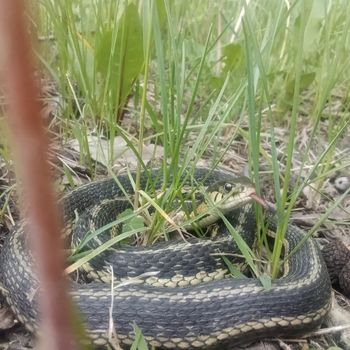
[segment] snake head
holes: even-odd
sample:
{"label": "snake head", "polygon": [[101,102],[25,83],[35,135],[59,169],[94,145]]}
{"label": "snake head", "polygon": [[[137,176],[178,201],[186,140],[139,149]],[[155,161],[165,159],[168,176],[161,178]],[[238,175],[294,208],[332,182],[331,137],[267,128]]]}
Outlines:
{"label": "snake head", "polygon": [[218,209],[224,214],[229,212],[232,210],[245,205],[254,201],[260,204],[265,207],[267,207],[267,204],[264,199],[257,195],[256,190],[254,185],[249,178],[242,176],[228,180],[224,180],[216,182],[207,189],[207,193],[215,206]]}

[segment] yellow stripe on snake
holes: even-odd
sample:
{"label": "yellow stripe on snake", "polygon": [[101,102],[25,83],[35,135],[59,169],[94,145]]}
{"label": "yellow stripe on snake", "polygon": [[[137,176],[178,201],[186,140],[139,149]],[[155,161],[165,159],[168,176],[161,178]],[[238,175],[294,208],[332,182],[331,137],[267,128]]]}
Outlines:
{"label": "yellow stripe on snake", "polygon": [[[104,280],[111,264],[116,280],[113,295],[110,284],[97,281],[85,285],[71,281],[71,295],[85,322],[88,335],[96,346],[108,344],[109,310],[113,298],[113,322],[118,340],[123,348],[128,348],[135,338],[133,325],[137,324],[149,344],[163,349],[188,349],[227,348],[266,337],[283,336],[291,337],[318,328],[330,308],[331,286],[325,265],[316,243],[311,238],[294,254],[289,258],[283,276],[272,281],[272,287],[266,290],[256,278],[222,278],[228,275],[227,267],[218,252],[239,253],[238,249],[228,233],[224,236],[226,229],[214,212],[199,220],[200,226],[206,226],[218,220],[218,239],[193,239],[186,241],[163,242],[144,247],[119,245],[90,261],[88,265],[88,275]],[[31,331],[36,332],[38,325],[37,302],[38,283],[33,266],[34,264],[23,225],[18,225],[8,239],[0,254],[1,272],[0,276],[1,288],[9,304],[19,319]],[[247,242],[252,245],[256,232],[255,216],[252,206],[254,192],[248,181],[242,179],[227,171],[197,168],[191,173],[185,171],[180,179],[179,186],[194,186],[199,183],[208,187],[208,193],[222,193],[210,196],[214,201],[219,198],[222,204],[219,208]],[[127,175],[120,175],[117,181],[108,179],[87,184],[66,195],[61,201],[64,222],[67,229],[79,217],[73,236],[69,233],[67,239],[79,241],[81,237],[76,233],[88,229],[91,216],[94,220],[96,229],[114,220],[122,209],[108,204],[114,199],[133,194],[133,187]],[[162,184],[162,177],[158,170],[150,170],[141,175],[141,188],[146,191],[160,189]],[[286,235],[286,247],[292,250],[305,235],[295,227],[289,224]],[[139,276],[146,272],[155,272],[155,276],[145,278],[144,284],[139,279],[117,285],[119,281]],[[276,230],[276,220],[270,216],[269,222],[270,230]]]}

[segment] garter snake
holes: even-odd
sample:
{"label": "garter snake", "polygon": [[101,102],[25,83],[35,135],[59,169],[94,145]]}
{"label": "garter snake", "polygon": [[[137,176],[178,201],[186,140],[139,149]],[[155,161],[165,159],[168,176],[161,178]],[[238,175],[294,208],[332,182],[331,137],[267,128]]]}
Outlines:
{"label": "garter snake", "polygon": [[[310,239],[294,254],[288,260],[282,277],[272,281],[272,286],[266,290],[256,278],[223,278],[227,269],[221,258],[213,254],[219,251],[232,252],[237,251],[236,245],[230,240],[216,240],[205,239],[188,242],[181,241],[159,243],[144,247],[115,247],[103,257],[90,262],[90,268],[103,270],[107,264],[115,264],[114,271],[116,277],[121,280],[128,277],[136,277],[145,271],[155,271],[159,273],[144,284],[139,281],[117,284],[112,294],[108,283],[94,282],[87,284],[71,283],[71,295],[86,323],[87,332],[95,345],[108,344],[109,308],[113,297],[113,322],[118,340],[123,348],[128,348],[134,338],[133,324],[137,324],[149,344],[164,349],[224,348],[266,337],[279,336],[289,336],[317,328],[329,310],[331,297],[331,286],[324,262],[316,243]],[[19,224],[5,242],[0,255],[0,281],[3,294],[20,321],[31,331],[37,332],[37,304],[38,282],[33,269],[33,258],[27,246],[27,240],[23,226]],[[182,186],[198,183],[209,187],[217,182],[230,184],[228,190],[236,199],[233,211],[226,214],[232,224],[250,245],[254,241],[255,227],[254,216],[250,200],[233,190],[232,185],[251,196],[250,187],[240,180],[235,181],[232,172],[196,168],[191,175],[186,171],[178,183]],[[88,209],[114,198],[133,193],[132,183],[128,175],[120,175],[117,182],[113,179],[100,180],[80,187],[64,197],[61,202],[64,223],[68,229],[78,214],[79,219],[90,214]],[[150,170],[141,175],[141,189],[160,188],[162,184],[161,172]],[[286,253],[294,248],[304,236],[300,230],[290,225],[287,230],[285,241]],[[100,211],[97,227],[112,219],[113,209]],[[104,273],[90,271],[90,275],[103,280]],[[276,219],[269,219],[270,230],[276,229]],[[237,197],[242,204],[237,208]]]}

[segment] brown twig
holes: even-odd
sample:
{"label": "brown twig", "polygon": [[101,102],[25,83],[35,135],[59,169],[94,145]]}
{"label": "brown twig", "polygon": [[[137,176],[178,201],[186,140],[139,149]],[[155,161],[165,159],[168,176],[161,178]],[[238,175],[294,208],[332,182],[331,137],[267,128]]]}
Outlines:
{"label": "brown twig", "polygon": [[12,137],[12,144],[15,154],[18,178],[22,186],[19,198],[23,200],[28,226],[27,226],[37,266],[41,291],[39,300],[41,316],[41,329],[42,337],[40,347],[44,349],[57,350],[78,349],[74,338],[70,318],[70,303],[66,290],[67,283],[62,274],[64,264],[63,245],[60,236],[60,222],[47,159],[47,151],[48,141],[44,130],[40,112],[41,108],[37,99],[39,92],[33,78],[33,59],[30,42],[26,29],[28,24],[26,20],[24,0],[0,0],[1,56],[2,70],[9,105],[8,120],[11,127]]}

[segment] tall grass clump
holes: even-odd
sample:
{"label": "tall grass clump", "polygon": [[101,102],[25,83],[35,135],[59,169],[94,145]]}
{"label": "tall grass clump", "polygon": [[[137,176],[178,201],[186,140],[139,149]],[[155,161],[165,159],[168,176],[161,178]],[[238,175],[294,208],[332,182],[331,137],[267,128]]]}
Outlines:
{"label": "tall grass clump", "polygon": [[[346,27],[349,19],[342,18],[342,29],[337,37],[329,35],[340,29],[335,18],[339,19],[339,7],[326,7],[322,2],[300,2],[288,8],[286,3],[281,2],[276,9],[276,16],[268,16],[264,32],[261,36],[257,29],[259,19],[256,18],[257,9],[252,6],[245,6],[245,16],[243,22],[243,29],[245,41],[248,84],[247,97],[249,128],[249,162],[253,178],[259,183],[259,160],[261,155],[266,157],[259,146],[261,139],[262,126],[269,129],[270,147],[271,153],[268,157],[273,180],[278,223],[275,241],[270,260],[271,264],[272,277],[276,277],[280,269],[280,259],[283,241],[291,212],[302,190],[317,177],[324,180],[321,174],[332,167],[332,158],[336,144],[344,134],[349,124],[349,117],[336,126],[332,124],[332,116],[328,116],[333,129],[329,133],[326,146],[319,148],[317,158],[308,172],[303,172],[305,164],[310,161],[309,152],[316,139],[321,138],[319,126],[321,116],[342,73],[346,71],[347,66],[344,46],[349,39]],[[313,128],[301,160],[301,166],[294,175],[293,162],[296,150],[297,135],[303,127],[300,123],[301,96],[307,87],[316,95],[314,104],[310,106],[310,117],[303,122]],[[278,157],[275,133],[275,128],[279,121],[273,114],[272,105],[277,103],[282,106],[286,103],[290,106],[290,110],[284,110],[287,115],[283,120],[289,130],[283,157]],[[282,82],[277,77],[277,73],[287,79],[277,95],[276,85]],[[267,104],[266,116],[261,115],[261,108]],[[296,178],[294,188],[291,189],[290,182],[293,176]],[[309,233],[315,232],[314,226]],[[276,73],[276,66],[280,71]],[[332,210],[337,206],[333,204]],[[325,221],[326,215],[321,221]]]}

